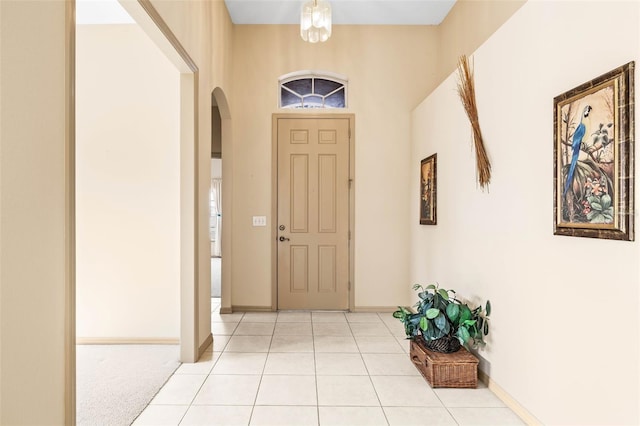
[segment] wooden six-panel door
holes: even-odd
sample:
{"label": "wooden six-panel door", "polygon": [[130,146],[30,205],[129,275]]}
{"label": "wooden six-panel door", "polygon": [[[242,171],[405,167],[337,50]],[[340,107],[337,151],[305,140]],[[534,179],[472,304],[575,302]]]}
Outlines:
{"label": "wooden six-panel door", "polygon": [[277,279],[278,309],[312,309],[345,310],[349,308],[349,173],[350,135],[348,118],[277,118],[278,175],[277,184],[278,211],[277,224],[278,228]]}

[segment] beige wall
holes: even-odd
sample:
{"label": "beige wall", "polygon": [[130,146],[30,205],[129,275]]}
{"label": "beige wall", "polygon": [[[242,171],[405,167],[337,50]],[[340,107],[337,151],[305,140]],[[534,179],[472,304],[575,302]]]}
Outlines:
{"label": "beige wall", "polygon": [[435,81],[437,85],[456,69],[459,57],[463,54],[471,54],[523,5],[527,0],[457,0],[450,12],[438,28],[439,46],[439,63]]}
{"label": "beige wall", "polygon": [[72,311],[68,299],[70,278],[68,244],[70,213],[67,203],[71,194],[67,190],[68,171],[65,167],[70,138],[67,126],[70,114],[68,101],[71,90],[68,84],[71,60],[66,37],[70,28],[65,1],[34,2],[0,1],[0,44],[0,224],[2,233],[0,237],[0,337],[1,343],[0,388],[1,398],[0,425],[31,424],[64,424],[65,418],[65,379],[70,376],[67,360],[70,356],[64,335],[70,331],[68,313]]}
{"label": "beige wall", "polygon": [[406,291],[400,283],[408,283],[408,237],[409,197],[410,111],[426,93],[429,84],[433,81],[437,60],[437,40],[435,27],[406,27],[336,26],[330,40],[324,44],[312,45],[301,41],[298,26],[242,26],[234,27],[233,155],[237,160],[233,165],[234,190],[233,306],[271,307],[271,227],[275,218],[268,217],[268,227],[252,227],[251,220],[252,215],[270,215],[272,198],[271,115],[278,112],[278,77],[291,71],[308,70],[329,71],[347,76],[349,80],[349,108],[340,112],[355,113],[355,267],[356,307],[389,306],[408,301]]}
{"label": "beige wall", "polygon": [[402,283],[408,283],[408,241],[410,229],[406,219],[413,216],[408,206],[411,198],[409,156],[409,112],[426,94],[430,93],[455,65],[460,54],[475,49],[522,5],[522,1],[468,0],[455,5],[449,17],[438,27],[368,26],[335,26],[331,39],[324,44],[310,45],[300,39],[297,26],[234,26],[233,155],[235,159],[233,171],[234,212],[233,235],[233,306],[271,307],[271,260],[270,227],[274,218],[268,218],[268,228],[251,227],[251,215],[269,215],[271,208],[271,114],[279,112],[277,80],[280,75],[299,70],[318,70],[338,73],[349,77],[349,107],[346,112],[355,113],[355,201],[355,308],[394,306],[407,301],[409,296]]}
{"label": "beige wall", "polygon": [[77,27],[76,96],[76,196],[77,338],[179,339],[180,335],[180,243],[179,226],[180,178],[179,161],[180,125],[179,72],[138,25],[81,25]]}
{"label": "beige wall", "polygon": [[[198,143],[197,149],[198,157],[198,198],[197,219],[199,232],[197,245],[198,249],[198,268],[197,275],[199,296],[198,313],[199,332],[198,341],[201,346],[211,334],[210,311],[210,270],[209,203],[211,135],[211,94],[215,88],[220,88],[228,100],[231,89],[231,65],[232,25],[223,0],[206,1],[181,1],[151,0],[154,6],[198,67],[197,133]],[[231,165],[233,160],[230,154],[224,164]]]}
{"label": "beige wall", "polygon": [[[72,3],[59,1],[36,2],[0,1],[0,46],[1,110],[0,143],[0,206],[1,210],[0,269],[0,324],[1,359],[0,374],[0,424],[62,424],[72,421],[69,399],[65,400],[65,387],[70,387],[73,353],[65,337],[73,336],[74,322],[70,287],[73,256],[68,252],[72,234],[73,215],[68,203],[74,198],[68,189],[71,132],[65,126],[71,122],[67,102],[73,89],[67,84],[73,59],[68,38],[73,32],[71,15],[65,15]],[[231,25],[223,1],[210,2],[153,1],[153,3],[199,67],[199,147],[201,167],[199,217],[201,224],[201,255],[208,259],[207,210],[210,140],[208,129],[211,91],[218,86],[226,93],[230,90],[229,77],[231,46]],[[199,339],[202,344],[210,333],[209,287],[207,262],[200,262],[199,279],[200,298],[199,313]]]}
{"label": "beige wall", "polygon": [[[405,248],[414,229],[415,159],[422,154],[410,156],[409,112],[437,82],[438,41],[444,37],[427,29],[406,30],[426,33],[424,39],[386,28],[359,27],[335,32],[329,44],[318,46],[302,45],[295,27],[237,28],[233,54],[243,56],[233,63],[244,78],[233,79],[237,89],[231,96],[232,26],[223,2],[151,0],[198,66],[199,236],[199,294],[199,343],[204,342],[210,332],[207,219],[210,139],[210,96],[213,89],[220,86],[232,105],[233,138],[234,148],[225,150],[225,186],[237,179],[234,213],[225,210],[226,224],[235,223],[225,236],[225,244],[230,244],[232,232],[237,246],[230,253],[242,258],[233,263],[233,272],[223,266],[223,274],[234,275],[234,304],[270,305],[269,237],[250,228],[250,217],[259,211],[270,212],[270,115],[276,111],[276,77],[297,69],[325,69],[345,74],[351,78],[351,109],[356,116],[356,218],[356,285],[362,285],[355,304],[361,306],[392,305],[408,299],[409,292],[401,289],[408,278],[424,279],[415,272],[416,265],[427,265],[422,247]],[[0,219],[0,311],[1,317],[0,424],[60,424],[64,422],[64,383],[69,364],[65,360],[65,324],[73,324],[73,318],[65,318],[71,256],[65,255],[70,213],[66,208],[65,153],[67,115],[64,103],[72,88],[65,86],[65,54],[69,54],[63,2],[26,2],[0,1],[0,49],[1,104]],[[496,378],[535,413],[541,410],[537,394],[549,394],[540,386],[525,390],[529,376],[513,375],[524,383],[516,385],[505,379],[505,364],[511,374],[520,367],[507,359]],[[545,15],[529,22],[528,34],[540,34]],[[557,373],[563,374],[554,356],[545,353],[540,356]],[[459,242],[450,247],[442,242],[437,253],[453,253]],[[260,88],[255,100],[246,92],[244,84]],[[517,351],[533,348],[528,341],[514,340],[524,346]],[[392,202],[379,202],[388,192],[394,195]],[[547,234],[550,229],[550,213],[544,213]],[[493,63],[505,63],[503,51]],[[410,261],[400,253],[412,257],[411,275],[407,271]],[[399,89],[388,83],[398,76]],[[553,90],[554,95],[565,89],[564,83]],[[402,73],[395,61],[409,66]],[[576,84],[591,77],[592,73],[575,80]],[[257,31],[257,39],[247,38],[251,31]],[[256,100],[259,109],[248,115]],[[573,31],[573,45],[581,41]],[[597,242],[619,248],[619,243]],[[390,267],[383,271],[380,258]],[[416,47],[416,40],[423,40],[424,45]],[[505,51],[516,48],[508,42]],[[507,340],[519,334],[512,330]],[[468,145],[463,154],[471,156]],[[369,233],[371,238],[357,239]],[[571,393],[562,388],[562,396]]]}
{"label": "beige wall", "polygon": [[[474,301],[492,299],[492,329],[486,350],[480,352],[483,368],[493,380],[543,424],[638,424],[640,337],[639,268],[639,243],[555,236],[552,229],[553,180],[553,97],[640,56],[640,4],[636,2],[561,2],[529,1],[474,53],[479,117],[493,169],[490,191],[482,192],[477,186],[470,127],[455,91],[456,75],[452,75],[414,111],[410,186],[412,195],[418,192],[418,166],[421,158],[438,153],[438,226],[417,226],[418,197],[411,199],[411,282],[438,283]],[[580,28],[615,28],[615,31],[578,31],[570,24],[580,9]]]}

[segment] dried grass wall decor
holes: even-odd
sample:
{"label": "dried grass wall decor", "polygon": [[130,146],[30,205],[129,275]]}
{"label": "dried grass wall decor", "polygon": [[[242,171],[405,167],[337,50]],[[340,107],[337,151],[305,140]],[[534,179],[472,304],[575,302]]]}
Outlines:
{"label": "dried grass wall decor", "polygon": [[491,165],[485,149],[481,132],[478,116],[475,93],[473,70],[466,55],[462,55],[459,59],[458,66],[458,93],[471,124],[473,132],[473,136],[476,153],[476,161],[478,176],[478,181],[482,189],[487,188],[490,182],[491,176]]}

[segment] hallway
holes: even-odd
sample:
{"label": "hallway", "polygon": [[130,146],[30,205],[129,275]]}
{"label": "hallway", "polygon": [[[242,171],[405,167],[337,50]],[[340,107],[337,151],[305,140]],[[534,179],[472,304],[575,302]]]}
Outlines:
{"label": "hallway", "polygon": [[402,325],[388,313],[296,312],[219,314],[220,300],[212,300],[212,328],[214,343],[198,363],[182,365],[136,421],[135,425],[417,425],[509,425],[524,424],[482,382],[477,389],[431,389],[412,364],[407,355],[408,348]]}

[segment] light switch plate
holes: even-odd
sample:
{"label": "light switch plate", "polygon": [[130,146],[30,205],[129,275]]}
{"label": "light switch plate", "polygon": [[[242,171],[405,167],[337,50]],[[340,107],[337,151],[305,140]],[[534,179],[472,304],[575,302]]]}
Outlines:
{"label": "light switch plate", "polygon": [[253,225],[254,227],[258,227],[258,226],[262,227],[266,226],[266,216],[253,216],[252,221],[253,219]]}

